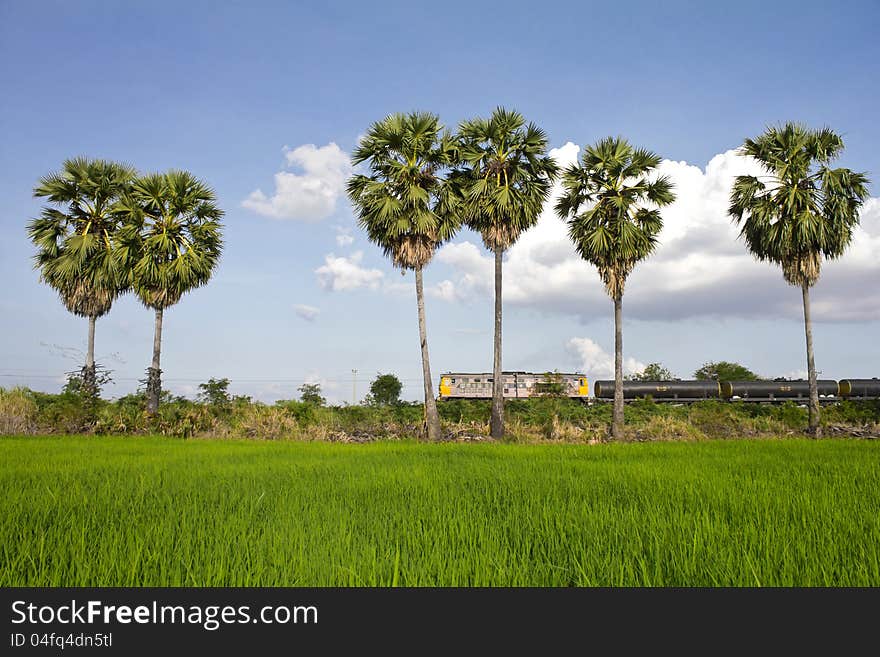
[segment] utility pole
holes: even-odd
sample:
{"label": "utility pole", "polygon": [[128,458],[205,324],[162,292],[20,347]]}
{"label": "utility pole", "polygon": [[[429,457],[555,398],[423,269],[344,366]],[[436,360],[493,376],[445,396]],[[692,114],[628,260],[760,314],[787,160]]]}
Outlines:
{"label": "utility pole", "polygon": [[352,381],[352,405],[356,405],[356,377],[358,370],[353,368],[351,371],[353,376]]}

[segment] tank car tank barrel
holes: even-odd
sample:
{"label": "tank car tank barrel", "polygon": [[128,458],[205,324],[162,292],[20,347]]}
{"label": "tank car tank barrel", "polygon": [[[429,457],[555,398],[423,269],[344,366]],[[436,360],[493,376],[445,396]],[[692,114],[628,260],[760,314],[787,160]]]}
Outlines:
{"label": "tank car tank barrel", "polygon": [[[712,399],[720,397],[720,389],[718,383],[714,381],[688,380],[684,381],[623,381],[623,393],[625,399],[635,399],[650,396],[655,399],[671,400],[678,399]],[[595,383],[595,397],[603,399],[611,399],[614,395],[614,381],[602,380]]]}
{"label": "tank car tank barrel", "polygon": [[880,398],[880,379],[876,378],[870,379],[844,379],[839,382],[841,396],[852,398]]}
{"label": "tank car tank barrel", "polygon": [[[735,397],[744,399],[749,398],[776,399],[792,399],[809,397],[809,381],[723,381],[721,385],[721,393],[723,398],[728,399]],[[839,395],[839,389],[838,382],[833,380],[817,380],[818,395],[826,397]]]}

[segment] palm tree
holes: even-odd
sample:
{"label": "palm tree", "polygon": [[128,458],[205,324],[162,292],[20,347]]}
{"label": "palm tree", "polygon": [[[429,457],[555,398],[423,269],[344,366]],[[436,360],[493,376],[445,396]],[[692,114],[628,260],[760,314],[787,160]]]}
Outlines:
{"label": "palm tree", "polygon": [[373,124],[352,155],[353,165],[369,161],[369,175],[356,174],[349,179],[347,189],[350,200],[357,210],[359,223],[371,241],[379,245],[394,264],[404,270],[411,269],[415,272],[416,291],[424,386],[426,428],[428,440],[438,441],[442,432],[433,389],[428,350],[423,285],[423,269],[430,261],[439,245],[452,237],[458,227],[456,194],[441,174],[455,162],[455,142],[443,129],[438,117],[432,114],[415,112],[408,114],[393,114]]}
{"label": "palm tree", "polygon": [[623,440],[623,390],[622,299],[627,278],[637,263],[651,255],[657,243],[657,237],[663,225],[660,208],[673,202],[675,198],[670,180],[665,176],[656,176],[654,172],[661,160],[659,155],[644,149],[635,149],[626,139],[608,137],[585,149],[580,165],[574,164],[566,168],[562,178],[563,192],[556,204],[556,212],[562,219],[568,219],[569,234],[582,258],[596,266],[608,294],[614,301],[615,333],[615,387],[612,432],[614,440]]}
{"label": "palm tree", "polygon": [[753,157],[764,168],[765,176],[738,176],[731,191],[729,213],[737,225],[741,225],[741,233],[751,253],[759,260],[780,264],[785,281],[802,289],[810,396],[809,411],[809,431],[816,437],[820,436],[818,394],[813,350],[809,290],[819,279],[822,258],[835,259],[841,256],[852,239],[853,229],[859,222],[859,208],[868,195],[866,175],[843,168],[830,169],[829,163],[841,153],[844,147],[842,138],[828,128],[812,130],[796,123],[787,123],[781,127],[770,127],[757,139],[746,139],[740,150],[740,155]]}
{"label": "palm tree", "polygon": [[216,204],[215,194],[207,184],[185,171],[173,170],[163,174],[149,174],[135,181],[130,192],[119,205],[126,216],[126,224],[120,231],[117,241],[117,258],[130,274],[130,285],[144,305],[155,311],[155,325],[152,360],[147,379],[147,411],[154,415],[158,409],[161,390],[160,354],[164,310],[178,302],[184,294],[207,283],[219,261],[222,247],[220,219],[224,213]]}
{"label": "palm tree", "polygon": [[34,258],[42,280],[56,290],[67,309],[76,315],[88,318],[89,324],[86,357],[82,372],[82,389],[87,396],[98,394],[95,367],[95,328],[97,319],[109,312],[113,302],[125,289],[125,276],[113,259],[113,242],[121,221],[115,210],[115,203],[125,192],[137,173],[129,166],[103,160],[80,157],[66,160],[61,169],[42,178],[34,190],[34,197],[47,199],[54,207],[44,207],[41,214],[28,225],[28,235],[39,250]]}
{"label": "palm tree", "polygon": [[504,434],[503,382],[502,365],[502,261],[504,251],[514,244],[521,234],[536,224],[557,173],[556,162],[547,155],[548,140],[544,131],[532,123],[526,124],[522,114],[498,107],[488,119],[479,118],[462,122],[459,128],[460,158],[465,166],[452,177],[460,188],[465,205],[465,224],[481,234],[485,247],[494,252],[494,328],[492,413],[490,426],[492,438],[501,439]]}

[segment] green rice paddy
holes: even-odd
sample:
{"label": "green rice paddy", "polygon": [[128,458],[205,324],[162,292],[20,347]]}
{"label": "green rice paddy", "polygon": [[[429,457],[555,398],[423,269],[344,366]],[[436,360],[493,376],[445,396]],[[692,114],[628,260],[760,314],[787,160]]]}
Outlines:
{"label": "green rice paddy", "polygon": [[124,437],[15,437],[0,440],[0,586],[876,586],[880,585],[880,443],[863,440],[744,440],[604,445],[423,444],[388,441],[364,445]]}

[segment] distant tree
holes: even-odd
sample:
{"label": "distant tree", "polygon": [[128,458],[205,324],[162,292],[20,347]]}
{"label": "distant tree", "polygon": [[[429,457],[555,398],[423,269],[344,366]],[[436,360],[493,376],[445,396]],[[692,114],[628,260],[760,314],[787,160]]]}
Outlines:
{"label": "distant tree", "polygon": [[624,376],[624,380],[633,381],[665,381],[680,380],[668,369],[658,362],[648,364],[642,372],[631,374]]}
{"label": "distant tree", "polygon": [[311,405],[322,406],[326,403],[326,399],[321,394],[321,388],[320,384],[314,383],[305,383],[297,389],[301,394],[301,401]]}
{"label": "distant tree", "polygon": [[200,393],[198,395],[198,400],[204,403],[214,406],[226,406],[230,401],[230,397],[228,393],[229,382],[228,378],[217,379],[211,378],[205,383],[199,384]]}
{"label": "distant tree", "polygon": [[749,250],[758,259],[780,265],[785,281],[802,289],[808,376],[810,393],[809,416],[809,431],[816,437],[820,436],[818,391],[813,348],[809,289],[818,281],[822,260],[839,258],[851,242],[854,229],[859,222],[859,209],[868,196],[868,178],[847,168],[831,168],[830,163],[840,155],[844,148],[843,139],[828,128],[813,131],[794,123],[769,128],[756,139],[746,139],[739,154],[757,159],[764,171],[763,176],[737,176],[730,197],[729,214],[738,226]]}
{"label": "distant tree", "polygon": [[581,161],[566,168],[562,180],[563,191],[555,206],[558,216],[568,222],[570,236],[581,257],[595,266],[614,305],[615,345],[615,387],[612,420],[612,435],[615,440],[622,440],[624,436],[622,301],[627,278],[637,264],[653,253],[663,224],[660,208],[671,204],[675,199],[672,182],[666,175],[656,175],[662,158],[657,154],[634,146],[621,137],[609,137],[585,148]]}
{"label": "distant tree", "polygon": [[386,374],[379,373],[375,379],[371,382],[370,391],[367,397],[366,402],[370,405],[382,406],[393,405],[400,403],[400,395],[402,388],[402,383],[395,375],[390,373]]}
{"label": "distant tree", "polygon": [[763,378],[739,363],[723,361],[718,362],[708,362],[703,364],[699,369],[694,372],[694,377],[699,380],[732,381],[759,381]]}

